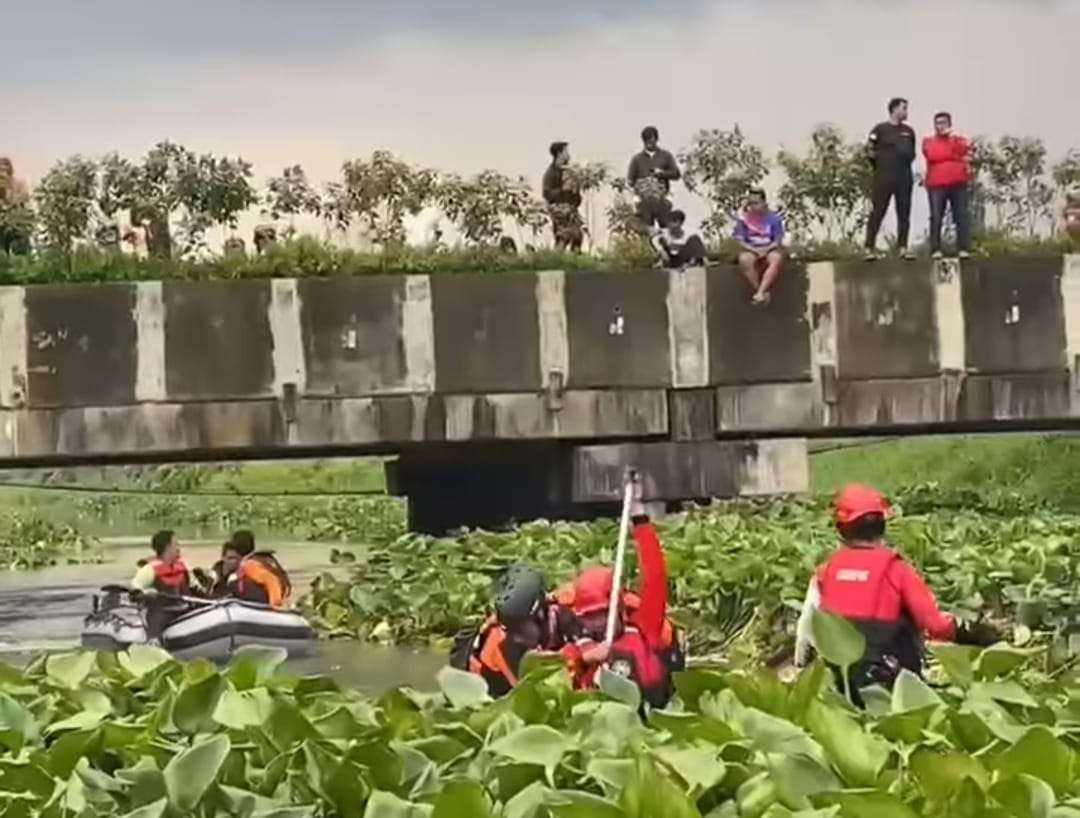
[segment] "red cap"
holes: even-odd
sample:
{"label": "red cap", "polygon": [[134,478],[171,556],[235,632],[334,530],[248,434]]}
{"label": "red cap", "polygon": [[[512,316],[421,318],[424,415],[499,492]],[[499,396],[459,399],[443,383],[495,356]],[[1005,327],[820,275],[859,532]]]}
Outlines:
{"label": "red cap", "polygon": [[602,610],[606,610],[609,606],[614,580],[614,572],[611,567],[595,566],[586,569],[574,580],[573,587],[574,591],[573,610],[575,614],[582,615]]}
{"label": "red cap", "polygon": [[888,515],[890,511],[890,505],[884,496],[874,488],[861,484],[853,483],[842,488],[836,495],[834,499],[836,522],[841,525],[845,525],[869,514],[879,514]]}

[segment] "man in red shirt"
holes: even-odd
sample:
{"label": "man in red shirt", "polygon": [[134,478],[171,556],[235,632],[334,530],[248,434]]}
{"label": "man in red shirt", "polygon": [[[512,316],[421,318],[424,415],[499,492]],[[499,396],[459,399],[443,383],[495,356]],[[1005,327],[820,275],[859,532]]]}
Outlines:
{"label": "man in red shirt", "polygon": [[923,140],[922,149],[926,162],[925,184],[929,195],[930,213],[930,243],[934,259],[942,259],[941,238],[945,206],[949,207],[956,229],[958,255],[962,259],[969,258],[971,246],[969,207],[969,191],[970,173],[969,156],[971,149],[971,141],[952,132],[952,118],[949,112],[939,112],[934,118],[935,133]]}
{"label": "man in red shirt", "polygon": [[890,685],[903,667],[916,674],[922,671],[922,634],[934,640],[986,645],[999,641],[996,633],[986,625],[963,626],[939,608],[933,593],[916,570],[884,542],[885,522],[891,508],[884,496],[870,486],[851,484],[842,489],[835,498],[835,520],[843,544],[813,576],[799,623],[795,655],[796,665],[807,664],[812,646],[811,620],[815,608],[843,617],[853,623],[866,639],[866,654],[851,671],[853,700],[860,705],[858,689],[871,683]]}

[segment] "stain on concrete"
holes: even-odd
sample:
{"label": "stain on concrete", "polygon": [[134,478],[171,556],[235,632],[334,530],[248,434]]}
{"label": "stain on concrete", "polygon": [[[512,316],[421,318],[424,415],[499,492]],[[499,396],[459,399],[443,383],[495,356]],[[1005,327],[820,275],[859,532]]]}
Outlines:
{"label": "stain on concrete", "polygon": [[130,285],[97,284],[89,286],[52,286],[27,288],[25,297],[27,343],[28,405],[38,407],[68,407],[130,404],[134,402],[137,359],[137,332],[134,314],[136,290]]}
{"label": "stain on concrete", "polygon": [[960,395],[961,407],[960,418],[966,420],[1017,420],[1067,416],[1069,409],[1069,376],[1067,372],[1034,374],[989,376],[983,375],[970,375],[966,378]]}
{"label": "stain on concrete", "polygon": [[717,428],[722,431],[794,430],[815,428],[824,425],[823,408],[818,396],[819,387],[815,382],[800,383],[760,384],[718,387],[716,393]]}
{"label": "stain on concrete", "polygon": [[651,270],[632,273],[579,272],[566,277],[565,288],[569,358],[568,388],[637,387],[655,387],[671,385],[670,340],[668,322],[668,280],[666,271]]}
{"label": "stain on concrete", "polygon": [[772,302],[766,306],[754,306],[750,300],[749,285],[733,265],[710,268],[708,272],[708,324],[709,328],[710,382],[714,384],[744,384],[774,381],[797,381],[811,378],[807,297],[809,285],[805,266],[788,261],[772,292]]}
{"label": "stain on concrete", "polygon": [[942,421],[946,415],[943,403],[943,381],[940,377],[879,380],[838,381],[838,402],[836,407],[839,424],[845,426],[874,426],[878,425],[936,423]]}
{"label": "stain on concrete", "polygon": [[907,262],[889,260],[879,262],[874,266],[854,262],[836,263],[836,290],[838,374],[841,379],[917,378],[937,374],[939,370],[936,330],[934,321],[935,297],[931,273],[927,267]]}
{"label": "stain on concrete", "polygon": [[1032,372],[1067,369],[1065,321],[1061,287],[1062,267],[1060,258],[1026,257],[979,259],[963,265],[962,273],[962,297],[965,317],[966,363],[969,370],[980,373]]}
{"label": "stain on concrete", "polygon": [[348,279],[308,279],[299,282],[302,334],[307,375],[307,395],[356,397],[407,389],[406,351],[402,322],[406,278],[381,276]]}
{"label": "stain on concrete", "polygon": [[714,389],[694,389],[690,390],[673,390],[669,392],[669,411],[671,426],[670,435],[673,440],[682,441],[707,440],[715,438],[717,418],[716,407],[716,394]]}
{"label": "stain on concrete", "polygon": [[434,328],[437,391],[450,394],[467,393],[538,391],[543,387],[539,369],[539,335],[536,296],[536,275],[525,274],[486,275],[436,275],[431,281]]}
{"label": "stain on concrete", "polygon": [[271,332],[269,322],[270,282],[266,281],[216,282],[166,282],[164,286],[165,316],[166,388],[170,400],[218,400],[243,397],[248,398],[273,395],[274,382]]}

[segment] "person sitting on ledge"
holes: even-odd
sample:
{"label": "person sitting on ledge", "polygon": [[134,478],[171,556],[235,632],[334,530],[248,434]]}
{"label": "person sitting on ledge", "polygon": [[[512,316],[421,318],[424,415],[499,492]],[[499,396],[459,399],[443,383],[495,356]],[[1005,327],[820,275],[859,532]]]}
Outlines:
{"label": "person sitting on ledge", "polygon": [[686,216],[682,210],[674,210],[669,214],[666,224],[653,238],[653,244],[660,256],[664,267],[682,269],[689,266],[699,266],[705,264],[706,252],[705,245],[697,234],[688,234],[684,228]]}
{"label": "person sitting on ledge", "polygon": [[749,192],[747,206],[736,220],[733,237],[742,249],[738,254],[737,261],[741,271],[753,288],[752,302],[756,305],[766,304],[771,300],[770,291],[779,275],[784,257],[782,246],[784,231],[781,215],[768,208],[765,191],[756,187]]}

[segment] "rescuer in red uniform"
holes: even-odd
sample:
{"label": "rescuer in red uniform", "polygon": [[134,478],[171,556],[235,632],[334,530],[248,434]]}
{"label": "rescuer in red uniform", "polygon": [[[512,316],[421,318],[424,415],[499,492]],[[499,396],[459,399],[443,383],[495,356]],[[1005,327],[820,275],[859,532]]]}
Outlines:
{"label": "rescuer in red uniform", "polygon": [[842,489],[835,498],[835,520],[843,544],[812,577],[799,623],[795,655],[796,664],[802,666],[809,662],[812,643],[811,619],[815,608],[846,618],[856,626],[866,639],[866,651],[861,662],[852,669],[852,695],[858,705],[858,688],[873,683],[890,685],[903,667],[916,674],[922,670],[922,635],[935,640],[984,645],[996,643],[998,636],[987,624],[961,625],[951,616],[941,611],[933,593],[916,570],[884,542],[884,531],[890,507],[883,494],[866,485],[852,484]]}
{"label": "rescuer in red uniform", "polygon": [[683,657],[674,628],[666,616],[668,598],[666,564],[659,538],[644,509],[640,479],[634,477],[634,501],[631,507],[632,532],[637,551],[641,577],[638,593],[633,593],[622,589],[614,639],[610,647],[605,642],[608,609],[614,582],[614,570],[605,566],[594,566],[583,571],[568,588],[556,593],[555,598],[572,609],[579,625],[579,636],[561,649],[577,688],[595,687],[599,670],[604,667],[637,682],[644,701],[655,707],[663,707],[671,697],[671,672],[682,669]]}

